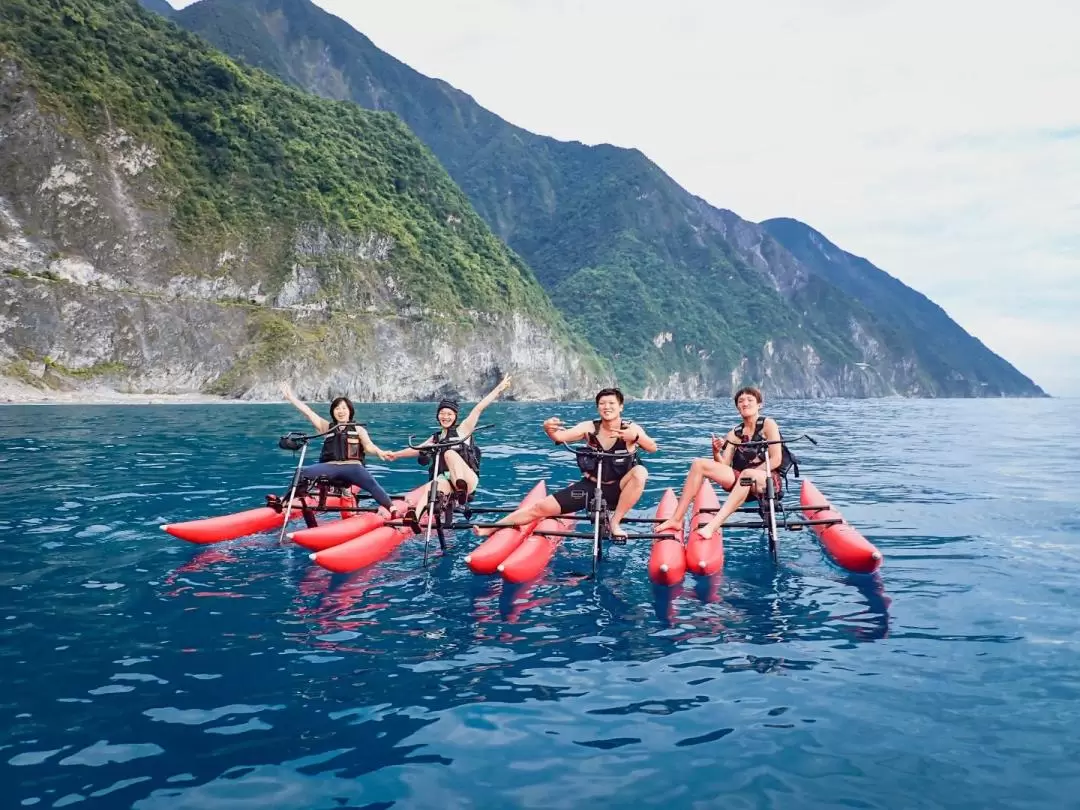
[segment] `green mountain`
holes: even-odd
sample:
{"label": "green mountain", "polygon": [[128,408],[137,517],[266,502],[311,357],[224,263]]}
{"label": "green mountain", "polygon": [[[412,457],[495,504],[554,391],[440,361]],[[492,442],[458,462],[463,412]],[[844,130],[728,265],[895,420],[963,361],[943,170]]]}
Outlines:
{"label": "green mountain", "polygon": [[[581,395],[601,363],[572,333],[526,265],[496,238],[432,154],[395,115],[317,97],[234,62],[201,39],[128,0],[6,0],[0,7],[0,130],[6,133],[0,168],[0,281],[11,290],[0,311],[6,327],[0,346],[9,375],[25,377],[25,364],[44,364],[53,369],[126,369],[130,385],[144,384],[179,354],[189,358],[160,383],[166,387],[182,375],[190,386],[234,395],[271,390],[276,374],[295,376],[311,391],[345,387],[378,398],[428,397],[446,388],[473,393],[501,371],[518,370],[526,394],[533,373],[535,394]],[[194,301],[202,308],[175,338],[156,333],[155,318],[169,318]],[[77,324],[62,314],[66,308],[87,313]]]}
{"label": "green mountain", "polygon": [[980,395],[975,386],[987,389],[983,394],[998,395],[1019,391],[1042,392],[1033,382],[961,328],[939,306],[865,259],[843,251],[814,229],[794,219],[777,217],[760,223],[772,236],[815,273],[862,303],[876,318],[892,350],[913,355],[933,378],[946,381],[951,395]]}
{"label": "green mountain", "polygon": [[768,230],[690,195],[638,151],[557,141],[510,125],[447,83],[427,78],[374,46],[365,36],[306,0],[202,0],[175,15],[178,23],[203,36],[233,56],[316,93],[395,113],[429,146],[493,230],[529,263],[557,306],[616,367],[620,381],[630,389],[658,396],[724,393],[743,380],[764,381],[775,395],[963,395],[988,392],[1029,395],[1041,393],[1016,371],[972,339],[963,346],[963,383],[955,379],[955,370],[924,363],[923,337],[905,324],[886,319],[854,293],[792,255]]}
{"label": "green mountain", "polygon": [[141,5],[148,10],[166,16],[171,16],[175,11],[167,0],[138,0]]}

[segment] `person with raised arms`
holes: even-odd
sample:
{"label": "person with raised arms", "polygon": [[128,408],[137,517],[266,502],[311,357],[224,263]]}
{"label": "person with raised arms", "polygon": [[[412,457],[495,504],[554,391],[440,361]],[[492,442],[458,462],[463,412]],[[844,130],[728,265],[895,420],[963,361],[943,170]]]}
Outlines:
{"label": "person with raised arms", "polygon": [[330,422],[295,397],[288,383],[282,382],[280,387],[285,399],[307,417],[318,433],[327,433],[321,450],[319,462],[302,468],[301,479],[310,481],[322,477],[354,485],[369,493],[374,500],[394,515],[398,515],[389,496],[364,464],[366,453],[374,454],[382,460],[388,460],[390,455],[376,446],[363,426],[354,423],[355,417],[355,407],[348,397],[341,396],[334,398],[330,404]]}
{"label": "person with raised arms", "polygon": [[386,459],[391,461],[404,458],[418,458],[420,464],[428,466],[428,481],[435,475],[435,463],[434,452],[423,448],[436,444],[458,439],[466,440],[454,447],[443,449],[439,464],[438,491],[446,496],[454,495],[462,506],[473,498],[478,485],[481,453],[473,435],[481,415],[511,384],[511,376],[507,376],[471,409],[465,419],[458,423],[459,405],[456,400],[445,398],[439,402],[436,415],[441,430],[434,433],[417,448],[407,448],[386,453]]}
{"label": "person with raised arms", "polygon": [[780,442],[782,437],[776,420],[760,414],[764,398],[758,387],[746,386],[735,393],[733,401],[743,421],[721,440],[714,434],[712,438],[712,459],[700,458],[694,460],[686,477],[676,510],[670,518],[656,527],[656,533],[682,526],[687,511],[704,478],[708,478],[730,492],[722,508],[699,532],[702,537],[710,537],[734,513],[742,506],[752,492],[757,497],[764,496],[766,484],[765,452],[778,498],[782,491],[782,478],[795,461],[787,446],[778,443],[743,447],[743,443],[768,441]]}
{"label": "person with raised arms", "polygon": [[473,529],[478,536],[485,537],[507,524],[514,525],[526,524],[539,519],[577,512],[587,507],[597,484],[596,472],[601,469],[601,497],[611,513],[608,528],[609,535],[614,539],[625,539],[627,535],[620,527],[621,521],[642,495],[648,476],[647,470],[636,456],[639,448],[651,453],[657,451],[657,444],[640,425],[622,419],[624,400],[622,392],[616,388],[606,388],[597,393],[595,400],[599,418],[566,428],[558,417],[551,417],[543,423],[543,430],[554,443],[567,443],[585,440],[588,446],[606,453],[620,453],[618,458],[592,456],[578,453],[577,462],[583,475],[581,479],[529,506],[523,507],[507,515],[493,526]]}

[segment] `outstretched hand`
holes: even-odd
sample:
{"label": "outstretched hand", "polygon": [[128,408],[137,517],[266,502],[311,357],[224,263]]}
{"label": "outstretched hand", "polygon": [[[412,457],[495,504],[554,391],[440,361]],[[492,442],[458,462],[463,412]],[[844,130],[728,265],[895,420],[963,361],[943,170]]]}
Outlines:
{"label": "outstretched hand", "polygon": [[378,454],[379,460],[391,462],[396,461],[398,457],[396,451],[380,451]]}
{"label": "outstretched hand", "polygon": [[286,400],[291,401],[295,400],[295,396],[289,384],[285,381],[281,381],[279,385],[280,390]]}
{"label": "outstretched hand", "polygon": [[543,428],[549,436],[563,428],[563,421],[557,417],[551,417],[543,422]]}
{"label": "outstretched hand", "polygon": [[509,388],[511,384],[512,379],[510,375],[506,375],[499,383],[496,387],[495,391],[500,394]]}

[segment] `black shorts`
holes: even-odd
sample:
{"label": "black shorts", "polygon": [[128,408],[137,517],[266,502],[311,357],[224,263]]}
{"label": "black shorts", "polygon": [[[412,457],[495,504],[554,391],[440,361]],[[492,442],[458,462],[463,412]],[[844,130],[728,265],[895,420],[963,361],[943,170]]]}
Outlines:
{"label": "black shorts", "polygon": [[[550,495],[556,499],[560,507],[561,515],[580,511],[586,508],[592,499],[596,489],[596,482],[587,478],[583,478]],[[621,492],[619,481],[601,484],[601,494],[604,502],[609,510],[614,510],[617,505]]]}
{"label": "black shorts", "polygon": [[[775,492],[775,498],[778,500],[783,497],[783,486],[784,480],[782,474],[777,470],[771,470],[771,476],[774,482]],[[748,500],[760,500],[756,491],[756,488],[752,488],[749,495]],[[736,482],[741,480],[743,471],[736,471]],[[760,495],[764,498],[764,490]]]}

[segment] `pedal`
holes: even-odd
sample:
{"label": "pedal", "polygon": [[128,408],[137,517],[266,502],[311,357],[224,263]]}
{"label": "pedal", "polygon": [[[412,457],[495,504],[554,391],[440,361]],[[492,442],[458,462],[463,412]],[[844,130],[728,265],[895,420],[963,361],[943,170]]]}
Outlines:
{"label": "pedal", "polygon": [[275,494],[269,494],[265,496],[267,508],[268,507],[280,513],[284,510],[284,504],[280,496]]}
{"label": "pedal", "polygon": [[622,546],[627,544],[627,537],[621,537],[609,536],[609,541],[614,545]]}
{"label": "pedal", "polygon": [[805,528],[804,524],[800,523],[788,523],[787,528],[792,531],[801,531]]}
{"label": "pedal", "polygon": [[403,524],[409,528],[414,534],[421,534],[421,528],[418,521],[418,516],[414,507],[409,507],[401,518]]}

